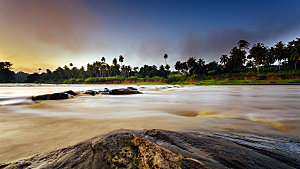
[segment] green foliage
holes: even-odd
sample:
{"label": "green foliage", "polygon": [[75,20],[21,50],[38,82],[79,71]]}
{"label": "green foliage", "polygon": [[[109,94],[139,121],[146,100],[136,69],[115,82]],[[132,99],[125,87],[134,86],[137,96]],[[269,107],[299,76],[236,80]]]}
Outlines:
{"label": "green foliage", "polygon": [[111,77],[91,77],[84,80],[84,83],[89,84],[102,83],[107,82],[118,81],[122,81],[126,79],[124,76],[113,76]]}
{"label": "green foliage", "polygon": [[160,81],[165,82],[167,80],[163,77],[155,76],[149,79],[156,81]]}
{"label": "green foliage", "polygon": [[80,84],[84,83],[84,80],[82,79],[77,79],[71,78],[73,79],[68,79],[63,81],[63,84]]}
{"label": "green foliage", "polygon": [[10,69],[12,69],[12,65],[14,65],[10,62],[0,62],[0,83],[8,83],[15,82],[15,73]]}
{"label": "green foliage", "polygon": [[131,80],[136,81],[143,79],[136,76],[130,76],[132,77],[128,77],[127,80]]}
{"label": "green foliage", "polygon": [[292,85],[290,84],[299,85],[300,83],[300,79],[293,79],[291,80],[275,80],[271,81],[265,80],[206,80],[193,83],[196,85]]}
{"label": "green foliage", "polygon": [[174,75],[169,75],[167,79],[167,83],[172,83],[182,81],[180,82],[186,81],[187,77],[187,75],[185,74],[176,74]]}
{"label": "green foliage", "polygon": [[[250,79],[255,79],[255,76],[290,75],[299,75],[300,71],[297,67],[300,57],[300,39],[298,38],[286,44],[280,41],[272,47],[265,46],[261,43],[254,44],[251,48],[249,43],[244,40],[240,40],[235,47],[233,47],[228,55],[222,55],[220,59],[220,64],[216,61],[209,62],[207,65],[202,58],[191,57],[184,61],[177,61],[174,67],[176,71],[172,71],[171,66],[167,64],[158,66],[153,65],[151,66],[146,64],[141,67],[135,67],[133,68],[129,65],[123,65],[124,58],[121,54],[118,59],[116,57],[111,61],[107,61],[112,64],[106,63],[106,59],[102,56],[101,60],[86,65],[86,67],[77,68],[71,63],[58,68],[53,71],[46,69],[46,72],[40,73],[40,69],[36,68],[39,73],[25,74],[20,73],[16,75],[12,70],[12,63],[8,62],[0,62],[0,82],[23,82],[27,76],[26,82],[31,83],[55,83],[78,84],[84,83],[88,84],[107,83],[149,83],[190,84],[196,83],[200,84],[205,83],[210,83],[215,84],[220,83],[224,84],[239,83],[238,81],[231,82],[231,81],[222,82],[206,81],[212,79],[233,79],[237,80]],[[169,56],[166,54],[163,57],[166,62]],[[271,83],[274,84],[280,83],[277,81]],[[273,64],[277,60],[278,65]],[[256,82],[244,82],[251,84]],[[247,55],[248,48],[250,53]]]}

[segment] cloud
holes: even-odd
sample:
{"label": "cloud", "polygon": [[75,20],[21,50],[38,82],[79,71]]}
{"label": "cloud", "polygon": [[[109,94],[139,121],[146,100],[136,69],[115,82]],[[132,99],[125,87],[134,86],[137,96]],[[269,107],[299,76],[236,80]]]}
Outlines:
{"label": "cloud", "polygon": [[38,67],[52,68],[65,63],[76,62],[80,57],[85,56],[87,52],[92,52],[105,47],[103,45],[98,37],[101,32],[100,25],[100,16],[95,14],[92,10],[89,9],[85,1],[77,0],[25,0],[1,0],[0,3],[0,53],[1,59],[5,59],[14,63],[15,70],[22,70],[30,72],[36,71]]}
{"label": "cloud", "polygon": [[70,51],[79,52],[88,48],[93,43],[89,40],[92,36],[90,33],[98,29],[100,24],[96,17],[81,0],[53,0],[49,1],[31,0],[5,0],[0,2],[0,19],[2,27],[0,33],[6,38],[1,38],[9,41],[16,40],[21,41],[26,44],[27,43],[41,43],[47,45],[52,48],[61,48]]}
{"label": "cloud", "polygon": [[[9,0],[7,1],[1,1],[1,9],[0,13],[1,19],[1,25],[6,25],[7,30],[0,30],[7,32],[11,36],[16,36],[15,33],[22,38],[22,34],[30,35],[33,38],[41,43],[45,43],[48,45],[65,48],[65,49],[77,52],[88,46],[89,44],[90,33],[99,28],[99,23],[93,13],[91,13],[84,3],[78,0],[53,0],[49,1],[29,0],[24,1],[20,0]],[[26,43],[27,39],[21,39]]]}
{"label": "cloud", "polygon": [[255,43],[261,42],[266,44],[271,43],[277,42],[281,40],[290,34],[300,29],[300,24],[293,22],[287,22],[279,24],[271,25],[264,25],[260,27],[255,31],[250,31],[245,29],[237,28],[226,28],[217,30],[213,30],[204,35],[197,31],[191,31],[186,34],[179,43],[179,52],[182,59],[186,59],[189,57],[198,57],[206,59],[207,61],[216,60],[218,61],[222,54],[228,54],[230,50],[233,46],[236,46],[238,41],[242,39],[248,41],[251,45]]}
{"label": "cloud", "polygon": [[166,43],[164,38],[160,37],[158,38],[147,38],[143,40],[140,44],[139,48],[137,50],[137,54],[139,59],[142,63],[153,64],[164,64],[164,62],[163,55],[169,51],[169,45]]}

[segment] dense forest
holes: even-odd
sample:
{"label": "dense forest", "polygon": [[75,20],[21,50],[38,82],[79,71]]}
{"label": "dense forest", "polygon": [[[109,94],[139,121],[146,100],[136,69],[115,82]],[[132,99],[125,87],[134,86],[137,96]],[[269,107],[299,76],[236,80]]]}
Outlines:
{"label": "dense forest", "polygon": [[38,73],[29,74],[22,72],[15,73],[12,69],[13,64],[9,62],[0,62],[0,82],[16,82],[39,83],[93,83],[102,82],[108,80],[123,80],[127,79],[131,80],[142,79],[152,79],[156,80],[163,79],[166,81],[180,80],[180,77],[192,77],[198,79],[209,79],[212,77],[222,77],[236,75],[259,75],[265,73],[283,74],[288,73],[298,73],[297,68],[298,62],[300,58],[300,37],[285,44],[281,41],[271,47],[266,46],[262,43],[253,44],[253,47],[249,48],[250,44],[245,40],[241,40],[233,47],[228,55],[225,54],[220,57],[220,62],[214,61],[207,63],[202,58],[191,57],[186,61],[177,61],[174,67],[176,71],[171,71],[170,67],[167,63],[168,55],[166,54],[161,57],[165,60],[165,64],[158,67],[154,65],[151,66],[146,64],[140,67],[132,67],[129,65],[124,65],[123,63],[125,59],[122,55],[112,60],[112,64],[109,64],[104,56],[100,60],[88,65],[84,67],[77,68],[71,63],[62,67],[59,67],[52,71],[48,69],[44,72],[40,73],[41,69],[38,67]]}

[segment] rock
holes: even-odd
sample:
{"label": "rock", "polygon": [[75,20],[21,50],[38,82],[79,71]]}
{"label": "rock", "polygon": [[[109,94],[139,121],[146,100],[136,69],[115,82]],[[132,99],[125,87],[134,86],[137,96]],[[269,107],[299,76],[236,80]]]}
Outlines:
{"label": "rock", "polygon": [[45,95],[32,96],[32,100],[34,101],[41,100],[55,100],[68,99],[70,95],[73,96],[79,95],[78,94],[71,90],[68,90],[70,91],[66,91],[61,93],[45,94]]}
{"label": "rock", "polygon": [[132,87],[127,87],[127,89],[132,90],[138,90],[136,88]]}
{"label": "rock", "polygon": [[73,96],[79,95],[78,94],[71,90],[68,91],[64,92],[65,93],[69,94]]}
{"label": "rock", "polygon": [[114,89],[108,92],[110,93],[108,94],[113,95],[120,95],[135,94],[142,94],[142,93],[136,90],[124,89]]}
{"label": "rock", "polygon": [[93,96],[97,95],[98,93],[99,95],[99,92],[91,90],[88,90],[83,93],[85,94],[89,94]]}
{"label": "rock", "polygon": [[0,164],[0,168],[10,169],[15,168],[108,168],[300,168],[300,159],[296,156],[288,155],[283,152],[279,152],[272,148],[265,150],[264,154],[260,148],[259,152],[256,147],[245,146],[238,144],[214,134],[201,131],[179,131],[175,132],[171,131],[157,129],[137,131],[129,130],[118,130],[92,138],[78,144],[50,152],[36,155],[30,158],[4,164]]}
{"label": "rock", "polygon": [[36,96],[32,96],[32,100],[34,101],[41,100],[56,100],[67,99],[69,98],[69,94],[65,93],[55,93],[51,94],[40,95]]}

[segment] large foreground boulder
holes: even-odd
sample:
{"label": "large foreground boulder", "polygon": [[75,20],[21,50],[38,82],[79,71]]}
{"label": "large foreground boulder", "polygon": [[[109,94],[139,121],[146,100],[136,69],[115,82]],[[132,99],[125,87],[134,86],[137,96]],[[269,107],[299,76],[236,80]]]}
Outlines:
{"label": "large foreground boulder", "polygon": [[151,130],[134,131],[130,130],[117,130],[104,135],[101,135],[80,143],[76,145],[50,152],[36,155],[30,158],[5,164],[0,164],[0,168],[11,169],[16,168],[300,168],[299,156],[293,156],[271,149],[261,149],[236,143],[212,134],[208,134],[198,131],[191,131],[175,132],[155,129]]}

